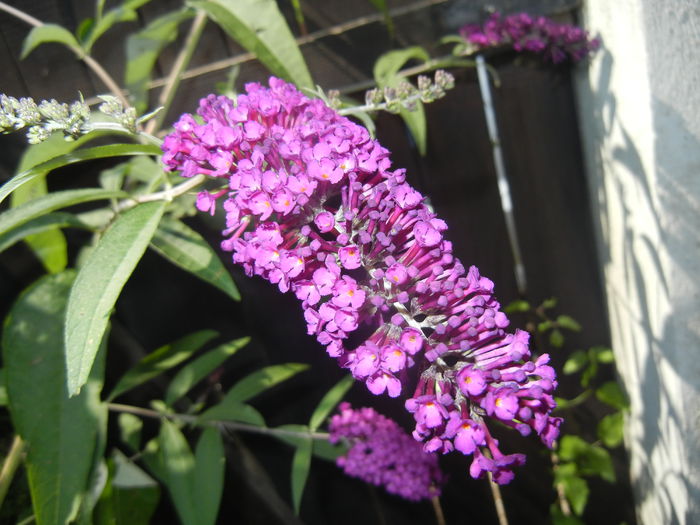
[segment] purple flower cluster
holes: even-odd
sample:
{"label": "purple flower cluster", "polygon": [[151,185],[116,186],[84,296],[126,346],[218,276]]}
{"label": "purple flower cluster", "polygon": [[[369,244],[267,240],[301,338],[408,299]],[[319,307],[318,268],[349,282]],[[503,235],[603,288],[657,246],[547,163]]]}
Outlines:
{"label": "purple flower cluster", "polygon": [[343,439],[349,441],[350,447],[347,453],[337,459],[337,464],[350,476],[359,478],[366,482],[383,487],[389,492],[409,500],[416,501],[439,496],[444,477],[439,467],[436,455],[425,453],[419,444],[401,429],[396,422],[381,415],[371,408],[352,409],[348,403],[342,403],[339,408],[339,413],[331,418],[329,429],[331,443],[336,443]]}
{"label": "purple flower cluster", "polygon": [[205,173],[225,184],[214,191],[198,194],[197,208],[213,213],[219,204],[225,209],[227,225],[222,245],[249,275],[258,275],[276,284],[282,292],[292,291],[301,302],[308,331],[357,379],[365,382],[370,392],[398,397],[410,379],[406,370],[419,361],[421,370],[417,391],[406,405],[416,418],[415,438],[425,443],[426,452],[458,450],[475,457],[471,472],[476,477],[489,470],[501,483],[510,480],[510,465],[522,463],[522,456],[503,456],[484,422],[489,416],[526,434],[534,430],[549,447],[556,437],[560,420],[549,415],[555,404],[551,394],[557,383],[545,356],[531,362],[526,332],[505,333],[508,321],[493,296],[493,283],[472,267],[468,271],[452,253],[452,244],[442,236],[447,227],[426,205],[422,195],[405,182],[404,170],[390,170],[389,153],[360,126],[337,114],[320,100],[308,99],[288,83],[271,77],[269,89],[252,83],[236,101],[211,95],[200,102],[199,119],[185,113],[175,125],[175,131],[165,138],[163,161],[168,170],[181,170],[184,177]]}
{"label": "purple flower cluster", "polygon": [[597,50],[601,46],[598,38],[589,39],[587,32],[578,26],[557,23],[545,16],[533,17],[525,13],[514,14],[504,17],[499,13],[493,13],[482,25],[476,24],[470,24],[463,27],[460,31],[461,36],[467,41],[481,49],[497,46],[511,46],[516,52],[528,52],[540,55],[546,60],[557,64],[567,61],[578,62],[586,58]]}

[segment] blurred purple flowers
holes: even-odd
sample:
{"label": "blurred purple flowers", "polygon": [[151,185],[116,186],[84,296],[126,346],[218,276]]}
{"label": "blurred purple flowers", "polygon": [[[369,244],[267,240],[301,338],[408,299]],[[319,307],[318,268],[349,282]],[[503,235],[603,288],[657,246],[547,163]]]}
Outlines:
{"label": "blurred purple flowers", "polygon": [[550,416],[556,379],[546,354],[531,362],[527,332],[505,333],[509,322],[493,295],[493,282],[481,276],[474,266],[468,270],[452,255],[452,244],[442,237],[448,226],[426,206],[422,195],[405,182],[404,170],[390,171],[389,153],[364,128],[337,114],[320,100],[311,100],[282,80],[270,78],[270,89],[250,83],[236,101],[212,95],[200,101],[199,120],[185,113],[175,125],[175,131],[165,138],[163,161],[168,170],[180,170],[185,178],[201,173],[222,181],[223,187],[198,195],[197,208],[212,213],[220,202],[227,216],[222,249],[233,252],[233,261],[242,265],[248,275],[258,275],[277,285],[281,292],[292,291],[301,302],[308,330],[338,362],[374,393],[397,397],[409,387],[408,369],[419,363],[420,374],[416,390],[405,406],[417,420],[413,435],[430,452],[458,450],[475,456],[470,471],[475,478],[488,470],[500,484],[512,479],[511,466],[524,463],[523,455],[503,456],[485,421],[490,417],[526,435],[534,431],[548,447],[557,436],[561,420]]}
{"label": "blurred purple flowers", "polygon": [[400,428],[396,422],[381,415],[371,408],[352,409],[348,403],[341,403],[338,413],[331,418],[329,428],[331,443],[336,443],[343,439],[348,441],[350,445],[348,452],[337,459],[337,464],[350,476],[359,478],[366,482],[383,487],[389,492],[413,501],[432,498],[440,495],[440,487],[445,479],[439,467],[437,456],[425,453],[420,445]]}
{"label": "blurred purple flowers", "polygon": [[480,50],[491,47],[500,46],[511,46],[516,52],[526,52],[541,55],[544,60],[557,64],[567,61],[578,62],[593,54],[600,46],[600,40],[596,38],[590,40],[587,32],[580,27],[568,24],[557,23],[546,17],[541,16],[533,17],[525,13],[514,14],[503,17],[500,13],[493,13],[482,25],[476,24],[470,24],[463,27],[460,31],[461,36]]}

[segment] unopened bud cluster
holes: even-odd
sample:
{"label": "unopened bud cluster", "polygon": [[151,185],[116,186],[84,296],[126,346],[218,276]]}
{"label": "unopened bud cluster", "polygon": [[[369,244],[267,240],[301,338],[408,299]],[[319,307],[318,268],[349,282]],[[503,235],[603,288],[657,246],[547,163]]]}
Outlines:
{"label": "unopened bud cluster", "polygon": [[434,80],[422,75],[417,78],[417,87],[405,80],[401,81],[396,87],[375,88],[366,92],[364,103],[372,109],[382,109],[390,112],[397,113],[402,109],[414,110],[418,101],[429,103],[445,96],[446,91],[454,87],[454,79],[451,74],[443,70],[439,70],[435,72]]}
{"label": "unopened bud cluster", "polygon": [[23,98],[19,99],[1,94],[0,99],[0,132],[6,133],[27,128],[27,137],[30,144],[34,144],[44,141],[55,131],[63,132],[67,140],[72,140],[83,134],[83,129],[90,115],[90,109],[82,100],[76,101],[71,104],[60,103],[54,99],[41,101],[38,105],[32,98]]}
{"label": "unopened bud cluster", "polygon": [[111,117],[129,131],[133,133],[137,133],[137,116],[135,108],[131,107],[124,107],[120,100],[116,97],[109,95],[103,95],[99,97],[103,102],[99,107],[99,111]]}

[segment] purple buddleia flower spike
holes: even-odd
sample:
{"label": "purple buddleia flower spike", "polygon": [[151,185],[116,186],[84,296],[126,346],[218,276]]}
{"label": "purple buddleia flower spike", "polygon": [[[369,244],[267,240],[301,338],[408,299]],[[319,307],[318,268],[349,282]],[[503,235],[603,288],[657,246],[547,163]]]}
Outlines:
{"label": "purple buddleia flower spike", "polygon": [[337,463],[348,475],[359,478],[369,483],[383,487],[389,492],[413,501],[432,498],[440,495],[440,488],[444,481],[444,476],[439,467],[437,457],[426,453],[420,445],[400,428],[396,422],[379,414],[371,408],[352,409],[348,403],[341,403],[338,413],[331,418],[329,428],[331,444],[343,440],[349,443],[349,451],[337,459]]}
{"label": "purple buddleia flower spike", "polygon": [[504,17],[497,12],[490,15],[483,25],[469,23],[460,30],[461,37],[480,50],[492,47],[507,46],[518,52],[525,52],[539,55],[546,61],[556,64],[568,61],[576,63],[594,54],[600,46],[599,38],[589,39],[588,33],[580,27],[568,24],[561,24],[545,17],[533,17],[525,13],[512,14]]}
{"label": "purple buddleia flower spike", "polygon": [[[556,379],[545,354],[532,362],[526,331],[505,332],[509,322],[493,294],[493,283],[473,267],[467,269],[452,253],[452,244],[444,238],[448,226],[427,207],[421,194],[406,183],[404,170],[390,171],[389,153],[362,127],[339,115],[319,100],[311,100],[283,81],[271,77],[270,88],[251,83],[235,101],[211,95],[200,102],[201,124],[190,115],[183,115],[163,143],[165,169],[178,170],[187,178],[203,172],[222,184],[218,190],[200,193],[198,208],[209,213],[222,208],[227,216],[222,245],[249,276],[257,275],[296,295],[303,309],[308,333],[373,393],[396,397],[414,391],[405,406],[417,419],[413,435],[430,452],[458,450],[476,457],[471,473],[493,472],[496,481],[508,482],[510,467],[522,461],[505,461],[485,423],[492,418],[525,435],[534,431],[548,447],[556,439],[561,420],[550,416]],[[419,364],[418,387],[410,388],[408,369]]]}

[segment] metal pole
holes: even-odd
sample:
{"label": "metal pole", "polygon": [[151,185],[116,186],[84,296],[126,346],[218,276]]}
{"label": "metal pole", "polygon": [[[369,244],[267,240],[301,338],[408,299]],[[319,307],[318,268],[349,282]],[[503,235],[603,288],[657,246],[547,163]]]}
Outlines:
{"label": "metal pole", "polygon": [[513,207],[510,188],[506,173],[492,99],[488,75],[483,55],[478,54],[476,58],[476,66],[489,136],[492,146],[493,158],[501,204],[514,262],[514,269],[516,284],[519,294],[524,295],[527,288],[526,273],[522,258],[513,211]]}

